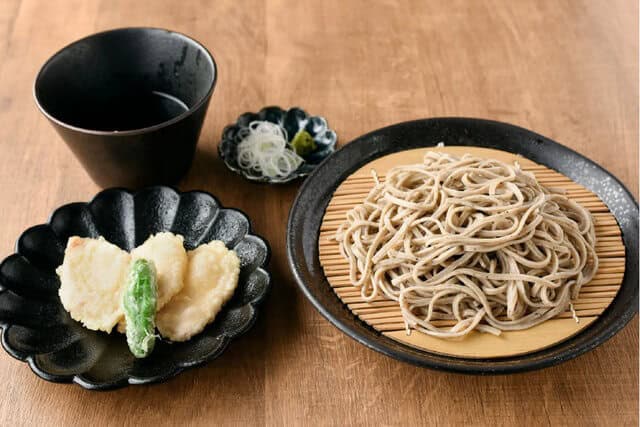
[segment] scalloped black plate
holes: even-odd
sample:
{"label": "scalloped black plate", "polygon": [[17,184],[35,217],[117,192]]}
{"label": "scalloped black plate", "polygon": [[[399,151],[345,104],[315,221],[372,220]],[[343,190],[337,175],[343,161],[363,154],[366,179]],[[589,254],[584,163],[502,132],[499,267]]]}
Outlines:
{"label": "scalloped black plate", "polygon": [[[405,362],[440,370],[477,374],[504,374],[543,368],[574,358],[603,343],[628,323],[638,311],[638,204],[619,180],[598,165],[572,150],[536,133],[516,126],[493,121],[463,118],[436,118],[402,123],[377,130],[358,138],[335,153],[329,161],[322,163],[304,182],[290,211],[288,226],[287,246],[289,263],[299,287],[320,313],[346,334],[368,347]],[[604,201],[619,223],[626,251],[626,270],[620,291],[605,312],[590,326],[575,336],[556,345],[534,353],[498,359],[469,359],[448,357],[412,348],[384,336],[357,318],[338,298],[326,280],[319,262],[317,241],[322,218],[333,193],[340,183],[364,164],[390,153],[416,148],[433,146],[442,141],[445,145],[487,147],[520,154],[538,163],[558,171],[593,191]]]}
{"label": "scalloped black plate", "polygon": [[[308,175],[326,158],[335,151],[335,146],[337,142],[337,134],[328,127],[327,120],[320,116],[312,116],[297,106],[286,110],[276,106],[270,106],[264,108],[257,113],[247,112],[239,116],[235,123],[224,128],[222,135],[222,139],[218,147],[218,154],[229,169],[251,181],[273,184],[283,184]],[[286,177],[278,179],[265,177],[239,167],[237,163],[237,145],[242,141],[237,137],[240,129],[248,127],[251,122],[258,120],[265,120],[280,126],[287,131],[287,137],[290,143],[298,131],[305,129],[312,136],[317,147],[314,151],[303,157],[305,161],[301,166]]]}
{"label": "scalloped black plate", "polygon": [[[165,381],[187,368],[201,365],[219,356],[232,339],[247,331],[255,322],[259,306],[270,289],[270,276],[265,268],[270,258],[270,248],[265,240],[251,233],[250,222],[244,213],[236,209],[222,207],[215,197],[205,192],[195,191],[182,193],[170,187],[158,186],[146,188],[134,193],[121,189],[108,189],[98,193],[89,203],[73,203],[62,206],[53,212],[48,223],[32,227],[23,232],[16,244],[16,253],[6,258],[0,265],[0,326],[2,330],[2,346],[12,356],[27,363],[38,376],[53,382],[74,382],[88,389],[110,389],[132,384],[143,384]],[[124,335],[114,332],[110,334],[88,330],[72,319],[62,306],[58,296],[59,281],[54,269],[63,261],[67,239],[71,236],[96,237],[100,235],[127,251],[144,242],[149,235],[162,231],[170,231],[183,235],[186,250],[213,240],[222,240],[228,247],[236,250],[241,261],[239,284],[233,296],[216,318],[204,331],[186,342],[174,344],[160,339],[151,355],[145,359],[135,359],[129,352]]]}

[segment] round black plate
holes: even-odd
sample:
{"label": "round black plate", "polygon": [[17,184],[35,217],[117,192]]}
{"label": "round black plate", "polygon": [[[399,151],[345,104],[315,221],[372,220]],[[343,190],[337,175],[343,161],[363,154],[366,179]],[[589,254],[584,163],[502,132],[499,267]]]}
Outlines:
{"label": "round black plate", "polygon": [[[0,265],[0,326],[2,330],[2,346],[12,356],[27,363],[36,374],[47,380],[57,382],[74,382],[88,389],[110,389],[132,384],[161,382],[188,368],[201,365],[219,356],[233,338],[247,331],[255,322],[259,306],[270,288],[270,277],[266,269],[270,254],[267,242],[252,234],[249,220],[240,210],[222,207],[213,195],[198,191],[181,193],[169,187],[155,186],[133,193],[120,189],[108,189],[99,193],[88,203],[70,203],[55,210],[47,223],[28,228],[16,242],[16,253],[6,258]],[[233,297],[204,331],[186,342],[174,343],[160,340],[149,358],[135,359],[129,351],[124,335],[114,332],[110,334],[88,330],[72,319],[61,304],[58,296],[59,280],[54,270],[62,263],[67,240],[71,236],[96,237],[100,235],[125,250],[130,250],[145,241],[148,236],[161,231],[171,231],[184,236],[185,248],[189,250],[213,240],[220,240],[237,252],[241,262],[239,283]]]}
{"label": "round black plate", "polygon": [[[287,245],[289,262],[299,287],[320,313],[342,331],[364,345],[387,355],[409,363],[441,370],[478,374],[510,373],[547,367],[576,357],[604,342],[626,325],[638,310],[638,205],[624,185],[607,171],[583,156],[547,138],[522,128],[500,122],[463,118],[434,118],[403,123],[381,129],[358,138],[341,149],[320,165],[306,180],[300,189],[289,216]],[[341,182],[363,165],[377,158],[398,151],[436,145],[439,141],[448,146],[474,146],[492,148],[519,154],[562,173],[593,191],[604,201],[616,218],[621,228],[626,249],[626,269],[621,289],[612,303],[595,322],[579,334],[552,347],[533,353],[505,358],[476,360],[449,357],[415,349],[384,336],[357,318],[337,297],[326,280],[319,262],[317,241],[324,212],[335,190]]]}

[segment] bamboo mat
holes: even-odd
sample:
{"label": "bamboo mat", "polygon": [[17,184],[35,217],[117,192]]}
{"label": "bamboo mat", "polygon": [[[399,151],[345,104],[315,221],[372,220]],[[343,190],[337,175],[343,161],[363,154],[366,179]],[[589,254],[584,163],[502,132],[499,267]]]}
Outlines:
{"label": "bamboo mat", "polygon": [[[405,151],[388,155],[366,165],[347,178],[336,190],[325,212],[319,238],[319,259],[329,283],[337,295],[355,315],[382,334],[408,345],[428,351],[460,357],[477,358],[507,357],[539,350],[569,338],[592,323],[610,304],[619,290],[625,270],[625,252],[617,222],[605,205],[595,194],[561,174],[520,156],[497,150],[474,147],[432,147]],[[382,180],[386,172],[392,167],[405,164],[420,163],[425,152],[430,151],[444,151],[457,156],[467,153],[480,157],[492,158],[507,162],[517,161],[523,169],[534,173],[544,186],[565,189],[569,197],[590,210],[595,218],[596,236],[596,249],[600,262],[598,271],[593,280],[582,287],[579,297],[573,304],[580,322],[574,320],[570,311],[566,311],[556,318],[527,330],[503,332],[499,337],[484,333],[474,332],[462,340],[443,340],[415,331],[407,335],[397,302],[378,297],[375,301],[367,302],[362,299],[359,290],[351,285],[348,276],[348,262],[340,256],[338,244],[333,238],[338,227],[345,219],[346,212],[354,206],[362,202],[373,185],[372,168]],[[454,325],[451,321],[444,320],[432,322],[441,326]]]}

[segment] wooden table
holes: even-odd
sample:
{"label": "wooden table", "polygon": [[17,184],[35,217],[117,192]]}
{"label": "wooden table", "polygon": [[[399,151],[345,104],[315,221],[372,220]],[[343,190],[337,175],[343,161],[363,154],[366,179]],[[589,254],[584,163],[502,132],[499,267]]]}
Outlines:
{"label": "wooden table", "polygon": [[268,425],[486,424],[495,425],[638,425],[638,318],[608,342],[576,360],[542,371],[501,377],[473,377],[437,372],[406,365],[366,349],[335,329],[311,307],[294,284],[285,257],[286,218],[298,184],[269,188],[250,184],[224,169],[215,152],[222,128],[239,114],[269,104],[298,105],[326,116],[344,143],[367,131],[400,121],[433,116],[474,116],[510,122],[540,132],[590,157],[618,176],[638,196],[638,4],[630,1],[510,1],[354,1],[332,0],[312,2],[267,1],[83,0],[1,0],[0,7],[0,201],[2,208],[0,243],[3,256],[9,254],[21,230],[44,221],[55,206],[68,202],[88,199],[100,189],[94,185],[35,106],[30,91],[38,67],[56,50],[79,37],[104,29],[134,25],[165,27],[193,35],[213,51],[219,66],[219,80],[203,130],[196,161],[180,189],[204,189],[217,195],[224,205],[240,207],[251,216],[256,231],[271,242],[274,287],[257,327],[230,347],[220,359],[163,384],[102,393],[84,391],[79,386],[51,384],[36,377],[27,366],[0,351],[0,424],[28,425],[119,424]]}

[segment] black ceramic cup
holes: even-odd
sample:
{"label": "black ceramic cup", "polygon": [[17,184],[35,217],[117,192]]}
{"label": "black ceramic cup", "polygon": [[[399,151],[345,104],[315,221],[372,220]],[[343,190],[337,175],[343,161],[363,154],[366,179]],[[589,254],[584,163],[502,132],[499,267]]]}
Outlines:
{"label": "black ceramic cup", "polygon": [[175,184],[187,171],[192,161],[205,114],[216,82],[217,70],[213,57],[202,44],[184,35],[163,29],[147,28],[122,28],[95,34],[74,42],[58,52],[45,63],[37,75],[34,86],[34,97],[39,108],[50,121],[95,182],[102,187],[120,186],[134,188],[155,184]]}

